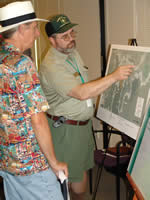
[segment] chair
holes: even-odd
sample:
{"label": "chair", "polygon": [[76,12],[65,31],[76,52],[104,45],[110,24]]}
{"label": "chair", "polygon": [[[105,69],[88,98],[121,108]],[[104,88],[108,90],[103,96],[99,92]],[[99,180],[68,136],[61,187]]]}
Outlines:
{"label": "chair", "polygon": [[[95,163],[98,167],[96,177],[93,195],[92,200],[95,200],[98,188],[100,181],[101,176],[103,169],[103,168],[107,171],[116,176],[116,200],[120,200],[120,178],[122,178],[127,181],[126,176],[127,169],[132,152],[135,141],[131,138],[124,134],[116,130],[109,126],[108,130],[107,128],[108,138],[108,146],[104,149],[97,149],[97,144],[94,153],[94,157]],[[114,134],[116,134],[121,136],[121,140],[113,147],[109,147],[109,145],[111,137]],[[95,138],[95,134],[99,131],[93,131],[94,135],[94,139]]]}

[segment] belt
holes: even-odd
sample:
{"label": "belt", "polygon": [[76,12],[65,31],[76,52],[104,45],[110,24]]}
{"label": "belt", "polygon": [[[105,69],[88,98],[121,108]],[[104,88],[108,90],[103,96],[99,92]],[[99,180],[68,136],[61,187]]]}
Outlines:
{"label": "belt", "polygon": [[[82,125],[80,126],[85,125],[90,121],[88,120],[84,121],[70,120],[68,119],[64,121],[65,124],[76,125]],[[51,119],[55,121],[56,121],[60,118],[57,116],[53,116],[47,113],[47,116]]]}

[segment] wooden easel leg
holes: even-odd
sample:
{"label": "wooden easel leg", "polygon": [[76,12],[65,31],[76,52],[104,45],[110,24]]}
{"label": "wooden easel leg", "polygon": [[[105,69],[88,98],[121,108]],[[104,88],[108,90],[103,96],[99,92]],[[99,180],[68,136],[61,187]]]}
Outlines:
{"label": "wooden easel leg", "polygon": [[136,193],[133,198],[133,200],[138,200],[136,196]]}

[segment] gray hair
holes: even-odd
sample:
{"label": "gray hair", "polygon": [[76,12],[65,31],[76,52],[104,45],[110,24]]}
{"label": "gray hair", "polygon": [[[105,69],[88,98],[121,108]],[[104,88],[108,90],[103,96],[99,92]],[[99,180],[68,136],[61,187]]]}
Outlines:
{"label": "gray hair", "polygon": [[[19,26],[18,26],[14,28],[13,28],[2,33],[1,34],[4,40],[5,39],[10,39],[15,32],[17,31]],[[24,24],[27,25],[27,26],[31,24],[33,22],[28,22]]]}
{"label": "gray hair", "polygon": [[18,30],[18,27],[14,27],[16,28],[13,28],[2,33],[1,34],[3,38],[3,39],[7,39],[11,38],[14,33]]}

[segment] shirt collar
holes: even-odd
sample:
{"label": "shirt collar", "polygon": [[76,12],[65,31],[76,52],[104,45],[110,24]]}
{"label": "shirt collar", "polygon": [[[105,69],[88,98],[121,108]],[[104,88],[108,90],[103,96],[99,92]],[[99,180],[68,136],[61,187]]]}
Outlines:
{"label": "shirt collar", "polygon": [[[58,57],[59,57],[59,63],[60,61],[61,60],[63,61],[61,62],[65,62],[72,53],[66,54],[63,53],[59,51],[53,47],[51,47],[52,54],[53,52],[55,56]],[[56,60],[57,60],[57,59],[56,58]]]}
{"label": "shirt collar", "polygon": [[2,43],[3,49],[10,52],[14,52],[14,51],[19,53],[20,52],[19,48],[16,48],[13,44],[5,42],[4,40]]}

